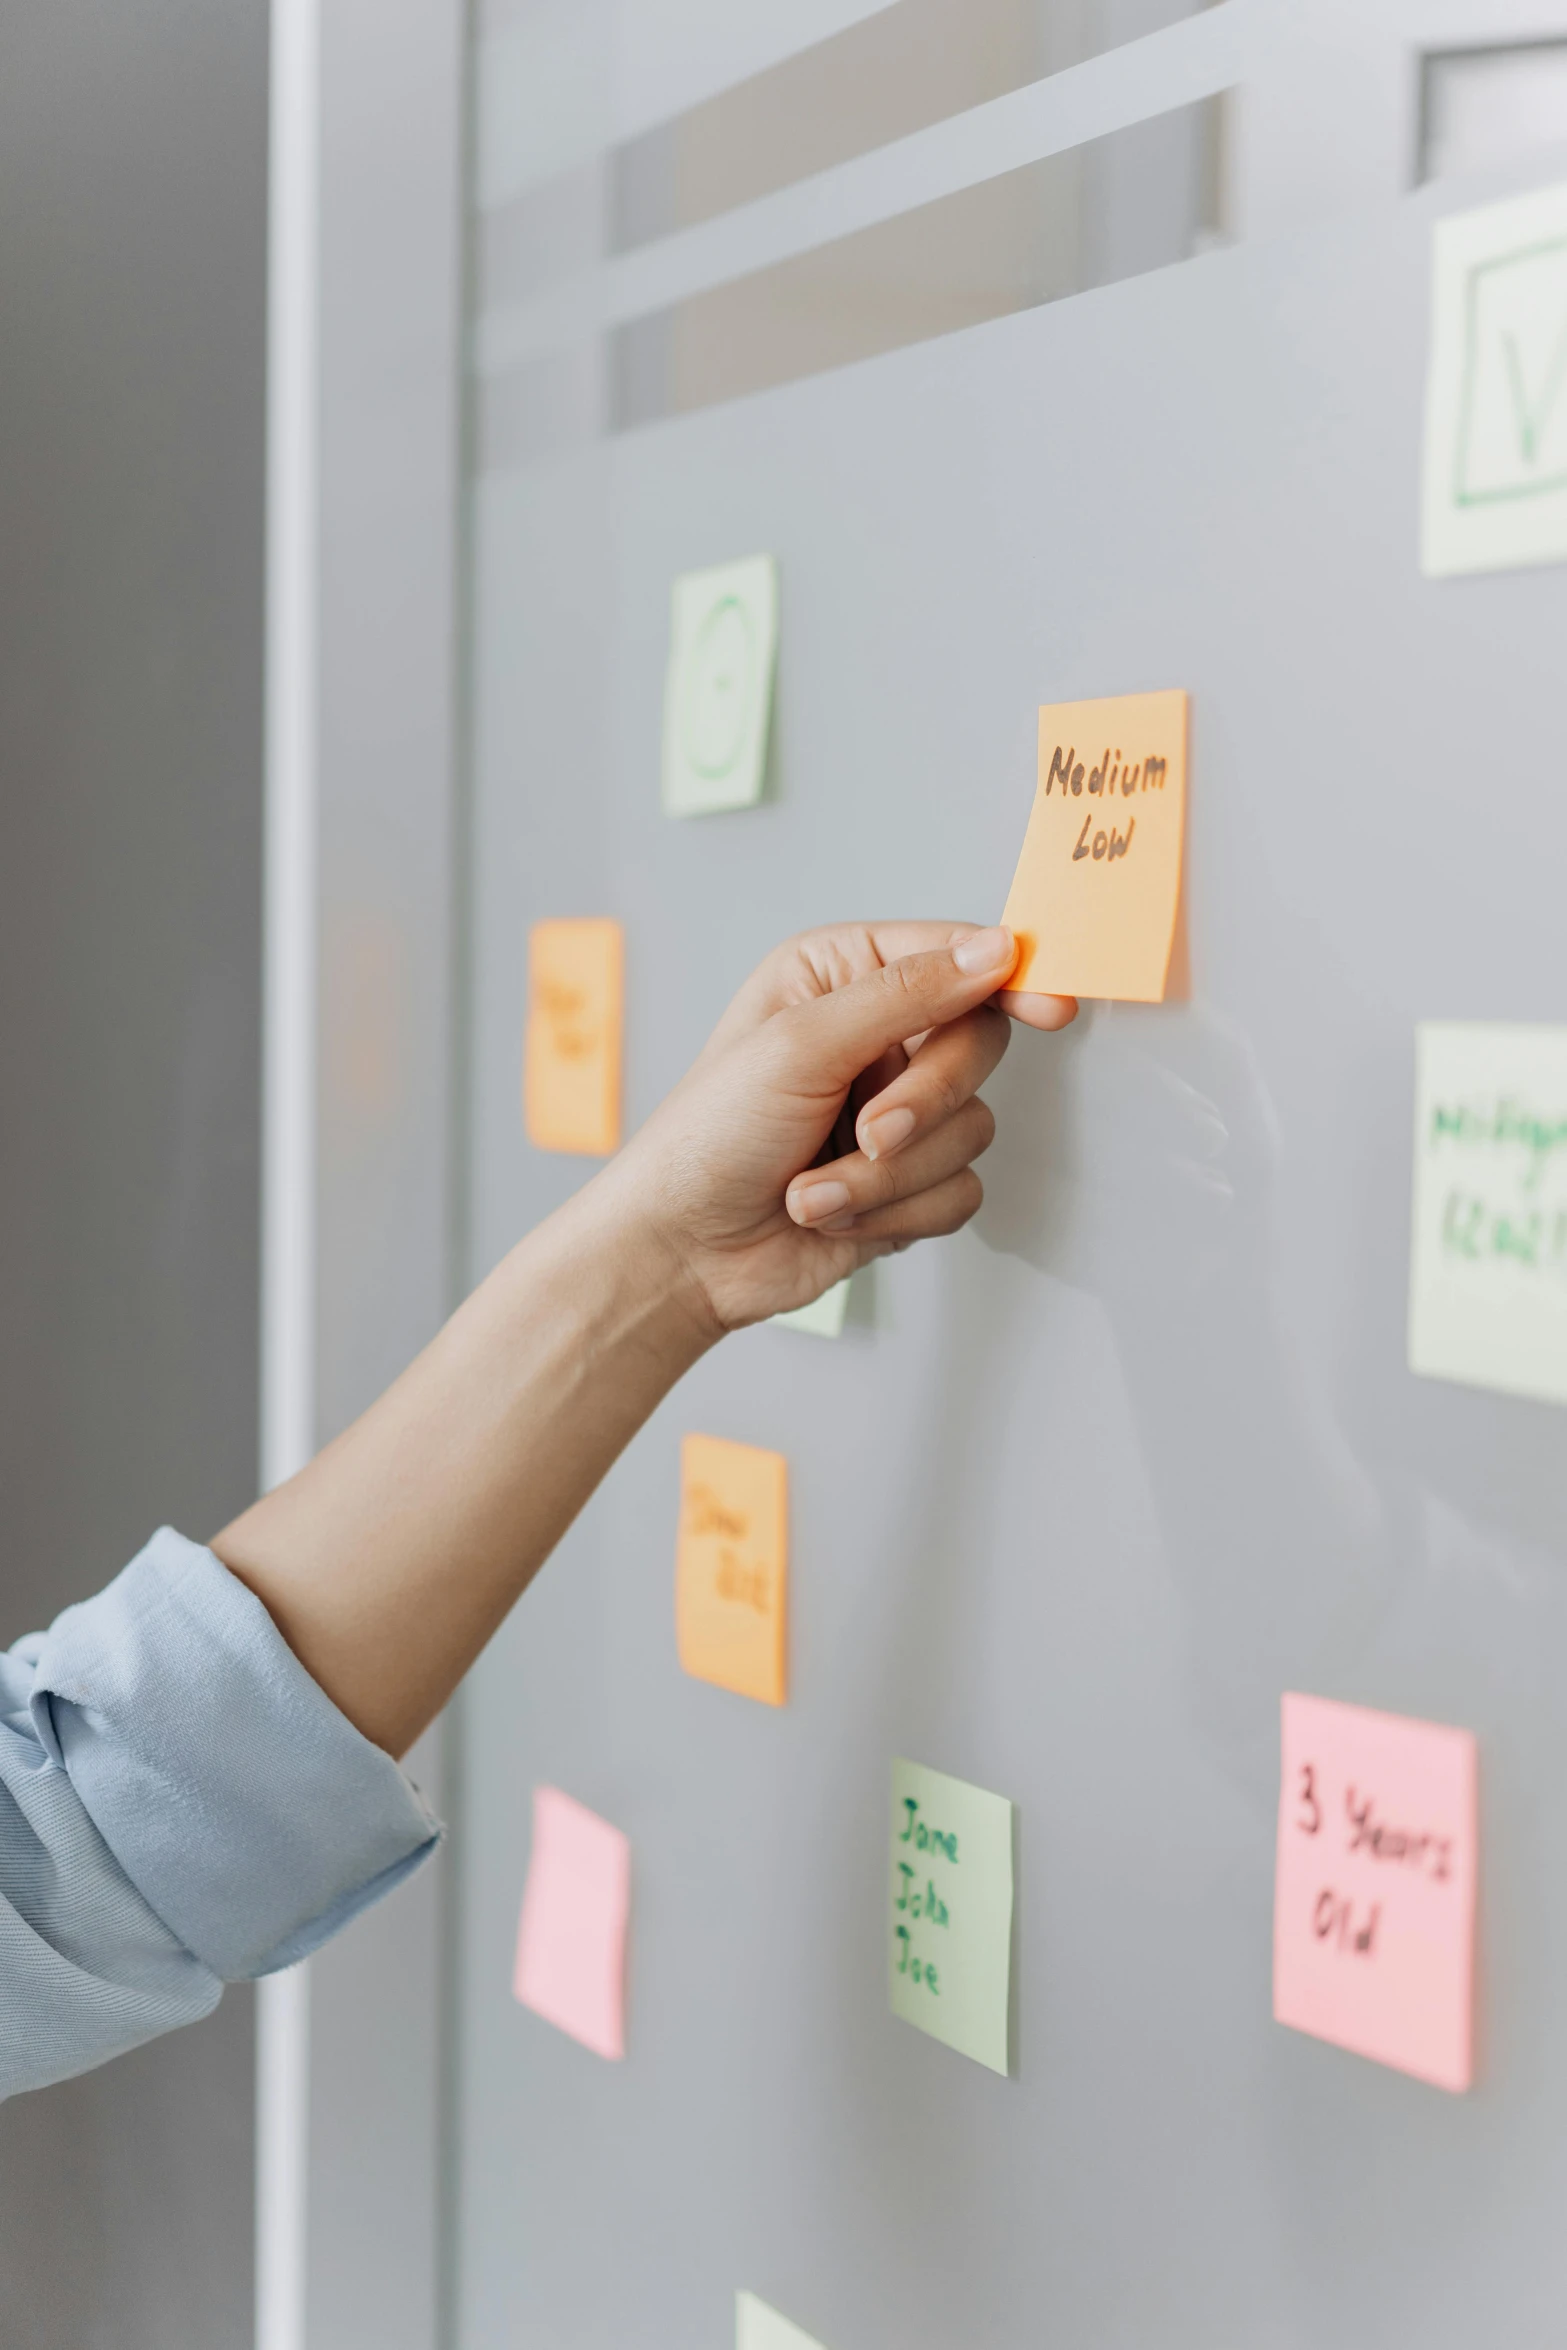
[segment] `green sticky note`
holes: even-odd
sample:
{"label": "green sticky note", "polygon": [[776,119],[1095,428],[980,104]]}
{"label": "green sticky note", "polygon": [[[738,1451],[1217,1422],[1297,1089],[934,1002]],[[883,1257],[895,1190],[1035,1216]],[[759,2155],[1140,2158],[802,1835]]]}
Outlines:
{"label": "green sticky note", "polygon": [[1567,1405],[1567,1026],[1436,1021],[1416,1028],[1416,1111],[1408,1350],[1414,1373]]}
{"label": "green sticky note", "polygon": [[1559,183],[1435,221],[1422,513],[1422,568],[1435,576],[1567,561],[1567,184]]}
{"label": "green sticky note", "polygon": [[765,777],[778,631],[777,568],[772,556],[760,555],[678,577],[673,584],[670,656],[665,691],[663,750],[663,808],[668,815],[685,817],[747,807],[761,799]]}
{"label": "green sticky note", "polygon": [[754,2295],[742,2290],[737,2296],[736,2350],[821,2350],[821,2345]]}
{"label": "green sticky note", "polygon": [[891,2005],[896,2015],[1001,2074],[1009,2072],[1009,1989],[1013,1896],[1012,1805],[1007,1799],[901,1758],[893,1763],[889,1926]]}
{"label": "green sticky note", "polygon": [[844,1326],[851,1276],[845,1278],[806,1306],[774,1315],[771,1319],[776,1325],[827,1338],[838,1338]]}

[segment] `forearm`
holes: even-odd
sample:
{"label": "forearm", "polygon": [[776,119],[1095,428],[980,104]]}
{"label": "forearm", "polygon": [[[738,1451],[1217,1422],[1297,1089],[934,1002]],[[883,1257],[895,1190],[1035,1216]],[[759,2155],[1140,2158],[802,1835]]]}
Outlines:
{"label": "forearm", "polygon": [[[983,1007],[1016,958],[1011,934],[959,925],[849,926],[791,941],[759,969],[682,1085],[599,1176],[510,1255],[383,1398],[295,1478],[260,1501],[214,1540],[215,1554],[262,1602],[295,1655],[353,1725],[388,1753],[401,1754],[438,1711],[631,1436],[719,1332],[803,1303],[874,1256],[966,1222],[981,1194],[969,1162],[987,1146],[993,1122],[973,1091],[1000,1057],[1006,1025]],[[863,1114],[882,1148],[821,1156],[855,1087],[870,1071],[877,1083]],[[1056,1026],[1074,1007],[1041,998]]]}
{"label": "forearm", "polygon": [[653,1228],[625,1210],[613,1167],[515,1248],[385,1395],[295,1478],[263,1498],[214,1540],[216,1555],[260,1597],[299,1659],[358,1729],[392,1754],[402,1753],[439,1709],[637,1428],[718,1333],[705,1299]]}
{"label": "forearm", "polygon": [[[25,1989],[25,2047],[0,2045],[0,2095],[62,2076],[210,2007],[220,1980],[290,1965],[414,1867],[439,1829],[393,1763],[438,1711],[638,1426],[719,1334],[806,1303],[874,1257],[960,1226],[979,1202],[971,1162],[990,1141],[990,1114],[974,1098],[1007,1033],[985,1004],[1016,958],[1011,936],[960,925],[848,925],[786,943],[756,973],[681,1086],[592,1184],[513,1252],[382,1399],[308,1467],[201,1547],[164,1529],[114,1585],[0,1662],[0,1707],[16,1732],[0,1762],[0,1979]],[[861,1144],[827,1155],[847,1109]]]}

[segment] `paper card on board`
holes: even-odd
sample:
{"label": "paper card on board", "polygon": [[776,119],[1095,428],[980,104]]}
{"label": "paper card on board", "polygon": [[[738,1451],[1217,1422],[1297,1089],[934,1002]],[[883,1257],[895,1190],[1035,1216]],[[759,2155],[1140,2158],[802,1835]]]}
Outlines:
{"label": "paper card on board", "polygon": [[1422,568],[1432,576],[1558,561],[1567,556],[1567,185],[1560,184],[1439,220],[1434,227],[1432,321],[1427,381],[1422,511]]}
{"label": "paper card on board", "polygon": [[1019,961],[1008,985],[1014,991],[1142,1001],[1163,1000],[1180,896],[1187,766],[1187,695],[1176,690],[1049,706],[1039,713],[1037,788],[1025,839],[1002,920],[1019,940]]}
{"label": "paper card on board", "polygon": [[770,1318],[774,1325],[826,1338],[836,1338],[841,1335],[845,1319],[852,1275],[833,1285],[809,1305],[776,1314]]}
{"label": "paper card on board", "polygon": [[1009,2071],[1009,2015],[1013,1880],[1013,1805],[1000,1796],[902,1758],[893,1763],[889,1910],[888,1914],[891,2002],[894,2014],[1001,2074]]}
{"label": "paper card on board", "polygon": [[694,1433],[683,1440],[681,1458],[681,1514],[677,1553],[676,1604],[678,1653],[684,1671],[736,1693],[778,1706],[786,1699],[787,1464],[781,1453]]}
{"label": "paper card on board", "polygon": [[742,2290],[737,2296],[736,2329],[736,2350],[823,2350],[818,2342],[751,2293]]}
{"label": "paper card on board", "polygon": [[534,1791],[532,1851],[520,1918],[513,1985],[515,1999],[605,2058],[618,2059],[624,2056],[625,1954],[630,1892],[630,1846],[625,1834],[557,1789],[541,1785]]}
{"label": "paper card on board", "polygon": [[1416,1373],[1567,1404],[1567,1027],[1495,1023],[1425,1023],[1418,1027],[1409,1321],[1409,1365]]}
{"label": "paper card on board", "polygon": [[524,1090],[525,1128],[531,1143],[542,1149],[602,1156],[617,1150],[619,1142],[623,1000],[623,944],[620,924],[607,918],[541,920],[530,935],[529,1001],[525,1047]]}
{"label": "paper card on board", "polygon": [[665,692],[663,746],[663,807],[670,816],[692,816],[746,807],[762,798],[766,771],[778,629],[777,568],[772,556],[760,555],[677,577],[672,592],[671,640]]}
{"label": "paper card on board", "polygon": [[1477,1772],[1475,1739],[1466,1731],[1297,1694],[1282,1700],[1282,1770],[1276,1869],[1274,2009],[1276,2020],[1451,2091],[1467,2090],[1472,2078],[1473,1961],[1477,1870]]}

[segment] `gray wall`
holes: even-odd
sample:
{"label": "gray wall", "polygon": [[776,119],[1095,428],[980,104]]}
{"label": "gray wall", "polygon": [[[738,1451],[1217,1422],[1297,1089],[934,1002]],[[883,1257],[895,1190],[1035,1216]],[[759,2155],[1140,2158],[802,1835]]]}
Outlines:
{"label": "gray wall", "polygon": [[[1567,1928],[1567,1501],[1558,1411],[1411,1377],[1404,1353],[1413,1025],[1420,1016],[1561,1020],[1563,808],[1555,774],[1567,568],[1434,583],[1417,572],[1417,494],[1433,219],[1504,190],[1506,176],[1329,204],[1318,222],[476,484],[474,1270],[591,1172],[526,1148],[516,1102],[528,922],[544,914],[615,913],[627,924],[627,1114],[633,1126],[678,1076],[756,956],[790,928],[870,911],[994,917],[1031,805],[1039,703],[1179,683],[1192,692],[1188,989],[1164,1006],[1093,1005],[1061,1039],[1021,1035],[989,1091],[1000,1121],[973,1230],[875,1269],[871,1312],[833,1345],[761,1327],[701,1364],[628,1451],[474,1674],[462,1711],[457,2343],[722,2350],[750,2286],[835,2350],[1206,2350],[1554,2345],[1567,2286],[1567,2014],[1560,1987]],[[1294,1687],[1474,1728],[1483,1747],[1481,2077],[1458,2099],[1272,2023],[1270,1961],[1279,1692]],[[1002,2081],[889,2015],[884,1936],[888,1766],[902,1753],[1018,1803],[1017,2068]],[[691,1428],[782,1449],[790,1459],[791,1700],[774,1713],[680,1674],[671,1604],[680,1435]],[[660,719],[672,574],[761,548],[782,567],[775,796],[746,814],[670,824],[658,809]],[[514,2003],[508,1976],[536,1782],[557,1783],[629,1832],[634,1876],[627,2061],[606,2065]]]}
{"label": "gray wall", "polygon": [[[0,1284],[0,1637],[11,1639],[106,1580],[162,1518],[207,1535],[254,1491],[256,1436],[266,57],[264,0],[15,0],[0,36]],[[236,2350],[251,2339],[252,2027],[250,1995],[231,1992],[213,2020],[94,2076],[0,2108],[0,2333],[44,2350]]]}

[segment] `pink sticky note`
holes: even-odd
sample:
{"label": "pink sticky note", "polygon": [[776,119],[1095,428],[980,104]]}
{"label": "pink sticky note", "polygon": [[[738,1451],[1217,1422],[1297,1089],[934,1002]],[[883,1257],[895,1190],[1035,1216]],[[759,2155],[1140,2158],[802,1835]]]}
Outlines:
{"label": "pink sticky note", "polygon": [[1300,1694],[1282,1700],[1282,1776],[1277,1849],[1273,2009],[1277,2020],[1455,2092],[1469,2088],[1472,2076],[1473,1961],[1477,1871],[1477,1757],[1472,1733]]}
{"label": "pink sticky note", "polygon": [[520,1918],[513,1987],[516,1999],[605,2058],[624,2057],[624,1978],[630,1883],[630,1845],[622,1832],[560,1791],[543,1785],[534,1791],[532,1852]]}

